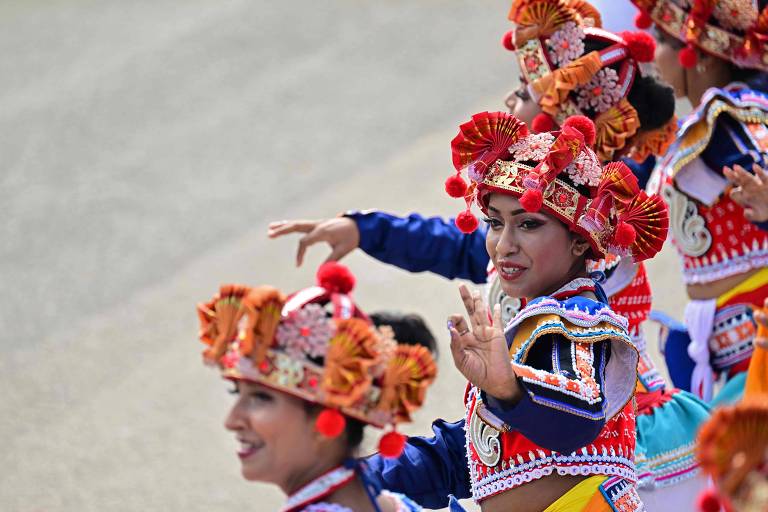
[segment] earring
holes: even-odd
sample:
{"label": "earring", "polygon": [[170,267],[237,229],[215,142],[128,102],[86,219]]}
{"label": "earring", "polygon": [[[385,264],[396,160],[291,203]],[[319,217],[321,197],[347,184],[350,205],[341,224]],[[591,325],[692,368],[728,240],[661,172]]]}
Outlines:
{"label": "earring", "polygon": [[701,74],[705,73],[707,70],[707,64],[703,62],[702,63],[702,59],[699,59],[696,64],[695,67],[697,72]]}

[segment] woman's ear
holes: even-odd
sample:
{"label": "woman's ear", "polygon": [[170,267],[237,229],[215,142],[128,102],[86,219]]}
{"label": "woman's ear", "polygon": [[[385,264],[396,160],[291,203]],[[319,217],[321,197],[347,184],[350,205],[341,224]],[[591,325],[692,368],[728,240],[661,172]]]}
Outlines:
{"label": "woman's ear", "polygon": [[590,244],[580,235],[576,235],[572,237],[572,244],[571,249],[573,256],[578,257],[584,256],[590,248]]}

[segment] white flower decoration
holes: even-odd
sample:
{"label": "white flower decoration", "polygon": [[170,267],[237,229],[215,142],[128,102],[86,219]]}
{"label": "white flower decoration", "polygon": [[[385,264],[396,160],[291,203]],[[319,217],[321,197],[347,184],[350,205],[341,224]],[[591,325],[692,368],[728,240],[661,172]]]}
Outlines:
{"label": "white flower decoration", "polygon": [[566,172],[574,184],[579,185],[586,185],[592,187],[599,185],[602,172],[602,168],[594,152],[590,151],[582,151],[574,160],[573,162],[566,167]]}
{"label": "white flower decoration", "polygon": [[551,133],[544,132],[542,133],[529,135],[515,143],[508,148],[510,153],[515,160],[519,162],[526,161],[540,161],[545,158],[554,142],[555,138]]}
{"label": "white flower decoration", "polygon": [[286,353],[296,358],[305,356],[316,357],[321,357],[326,355],[329,340],[333,332],[333,328],[330,321],[327,317],[324,309],[319,304],[309,304],[294,312],[291,317],[283,321],[279,324],[276,337],[278,345],[284,348]]}
{"label": "white flower decoration", "polygon": [[585,35],[581,27],[574,22],[566,22],[560,29],[553,33],[547,41],[550,57],[559,68],[569,63],[578,58],[583,54],[585,49],[584,42]]}
{"label": "white flower decoration", "polygon": [[621,100],[622,96],[618,82],[619,78],[615,70],[611,68],[603,68],[598,71],[589,83],[582,87],[576,89],[578,92],[577,104],[582,110],[589,109],[601,113],[607,110]]}

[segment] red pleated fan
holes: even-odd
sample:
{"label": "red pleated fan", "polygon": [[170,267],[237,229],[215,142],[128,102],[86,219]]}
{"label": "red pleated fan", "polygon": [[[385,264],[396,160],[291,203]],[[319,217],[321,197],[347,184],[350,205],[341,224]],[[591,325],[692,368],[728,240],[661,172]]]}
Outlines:
{"label": "red pleated fan", "polygon": [[483,112],[472,116],[471,120],[461,125],[459,134],[452,140],[451,145],[453,157],[453,163],[456,169],[460,170],[472,163],[479,162],[487,169],[494,161],[507,155],[509,146],[521,138],[528,135],[528,129],[524,123],[511,114],[500,112],[489,113]]}

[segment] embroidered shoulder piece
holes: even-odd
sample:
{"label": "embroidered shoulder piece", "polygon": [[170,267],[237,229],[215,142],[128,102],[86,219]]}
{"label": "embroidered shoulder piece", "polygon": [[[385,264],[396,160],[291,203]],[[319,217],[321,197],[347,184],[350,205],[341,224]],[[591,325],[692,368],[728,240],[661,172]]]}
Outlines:
{"label": "embroidered shoulder piece", "polygon": [[[547,297],[534,300],[516,316],[507,328],[506,332],[512,363],[516,373],[526,384],[548,390],[544,392],[551,397],[558,395],[566,402],[582,410],[610,418],[620,411],[631,398],[635,385],[638,354],[627,331],[627,320],[611,310],[607,304],[576,295],[563,301]],[[529,352],[538,341],[551,339],[551,335],[569,343],[570,362],[573,372],[556,372],[543,371],[527,364]],[[611,350],[607,353],[595,345],[609,342]],[[605,403],[597,407],[601,400],[599,388],[603,388]],[[600,374],[604,374],[604,381],[600,382]]]}
{"label": "embroidered shoulder piece", "polygon": [[[668,152],[661,166],[672,178],[686,165],[701,154],[708,145],[714,131],[716,119],[722,114],[727,114],[743,125],[768,125],[768,97],[758,92],[739,85],[732,85],[723,89],[711,88],[705,94],[699,107],[692,112],[683,122],[678,132],[678,139]],[[745,141],[757,147],[756,141]],[[744,133],[750,133],[749,129]]]}

